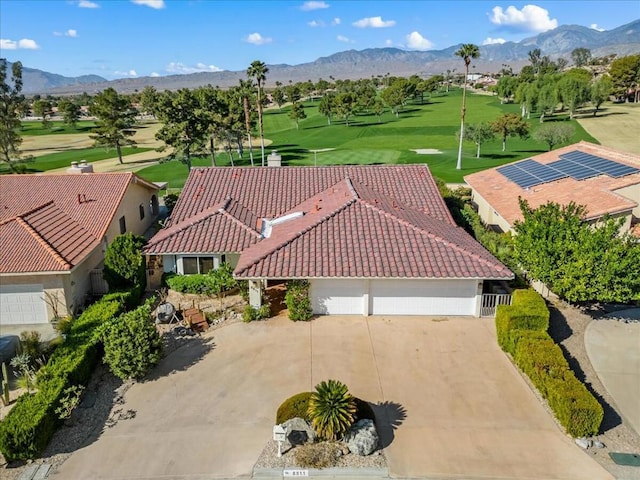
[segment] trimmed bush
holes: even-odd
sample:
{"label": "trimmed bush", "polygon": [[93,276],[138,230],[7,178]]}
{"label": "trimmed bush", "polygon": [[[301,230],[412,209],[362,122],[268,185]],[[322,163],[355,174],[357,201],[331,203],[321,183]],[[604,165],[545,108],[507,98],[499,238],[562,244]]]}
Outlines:
{"label": "trimmed bush", "polygon": [[287,283],[287,289],[285,297],[285,302],[287,306],[289,314],[289,319],[293,321],[306,321],[312,318],[313,313],[309,296],[309,291],[310,285],[308,281],[304,280],[293,280]]}
{"label": "trimmed bush", "polygon": [[185,293],[209,295],[219,295],[224,292],[231,290],[237,286],[237,282],[233,277],[233,270],[231,266],[225,263],[218,268],[205,274],[175,275],[166,275],[165,278],[166,283],[171,289],[181,293]]}
{"label": "trimmed bush", "polygon": [[149,305],[143,305],[135,310],[124,314],[112,321],[102,334],[104,345],[104,359],[113,374],[124,380],[131,378],[141,378],[160,360],[162,353],[162,340],[151,320],[151,313]]}
{"label": "trimmed bush", "polygon": [[245,306],[243,313],[243,321],[246,323],[266,319],[271,316],[271,307],[269,303],[264,303],[257,309],[250,305]]}
{"label": "trimmed bush", "polygon": [[600,404],[580,381],[569,370],[562,379],[555,379],[550,381],[548,401],[550,406],[561,424],[566,428],[567,433],[575,437],[587,437],[597,434],[604,416],[604,411]]}
{"label": "trimmed bush", "polygon": [[139,286],[143,288],[146,286],[145,257],[142,254],[142,249],[146,242],[145,237],[126,233],[116,237],[106,250],[104,264],[104,277],[111,289],[128,289],[134,286]]}
{"label": "trimmed bush", "polygon": [[71,324],[65,342],[58,346],[52,355],[47,365],[40,370],[37,375],[38,392],[21,396],[0,425],[0,450],[8,461],[31,459],[39,455],[48,443],[59,423],[55,410],[60,406],[65,390],[72,385],[86,384],[99,358],[100,347],[95,333],[103,323],[122,312],[122,305],[116,301],[102,300],[87,308],[83,314]]}
{"label": "trimmed bush", "polygon": [[290,419],[298,417],[310,421],[310,416],[308,410],[309,400],[313,392],[301,392],[285,400],[280,406],[277,411],[276,420],[276,424],[281,424]]}
{"label": "trimmed bush", "polygon": [[526,290],[516,290],[513,294],[512,305],[499,305],[497,309],[495,318],[498,343],[503,350],[508,352],[513,355],[515,350],[514,338],[511,333],[515,330],[530,330],[547,331],[549,324],[549,311],[544,300],[538,293],[531,289]]}

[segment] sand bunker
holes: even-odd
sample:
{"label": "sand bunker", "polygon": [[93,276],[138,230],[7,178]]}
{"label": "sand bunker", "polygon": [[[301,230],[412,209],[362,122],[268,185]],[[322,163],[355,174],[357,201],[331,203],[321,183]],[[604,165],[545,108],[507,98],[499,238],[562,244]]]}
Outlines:
{"label": "sand bunker", "polygon": [[412,152],[413,150],[416,154],[421,155],[428,155],[439,154],[443,153],[443,152],[437,149],[411,149]]}

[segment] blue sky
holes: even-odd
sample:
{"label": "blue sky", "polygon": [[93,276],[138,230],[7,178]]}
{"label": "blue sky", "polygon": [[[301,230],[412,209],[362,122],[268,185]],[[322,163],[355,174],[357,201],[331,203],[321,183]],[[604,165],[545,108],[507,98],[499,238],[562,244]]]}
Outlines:
{"label": "blue sky", "polygon": [[621,1],[538,1],[534,3],[521,2],[453,1],[363,1],[329,0],[301,1],[127,0],[0,0],[0,55],[10,61],[20,60],[26,66],[68,76],[99,74],[107,79],[223,70],[244,70],[255,59],[271,64],[300,64],[340,51],[390,46],[412,50],[442,49],[460,43],[484,44],[490,42],[517,41],[564,24],[577,24],[592,28],[609,30],[640,17],[640,4],[637,0]]}

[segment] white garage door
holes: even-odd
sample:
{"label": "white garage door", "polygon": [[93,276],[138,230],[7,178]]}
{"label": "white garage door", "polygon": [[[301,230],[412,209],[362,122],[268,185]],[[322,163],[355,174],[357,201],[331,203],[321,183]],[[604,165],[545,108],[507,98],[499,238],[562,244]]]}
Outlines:
{"label": "white garage door", "polygon": [[311,280],[310,294],[312,301],[312,306],[314,314],[355,314],[362,315],[364,310],[363,306],[364,284],[364,280]]}
{"label": "white garage door", "polygon": [[459,315],[464,316],[475,315],[477,282],[472,280],[372,280],[370,284],[370,315]]}
{"label": "white garage door", "polygon": [[32,284],[30,285],[12,285],[0,286],[0,324],[7,325],[46,323],[47,321],[46,305],[44,301],[43,286],[38,284]]}

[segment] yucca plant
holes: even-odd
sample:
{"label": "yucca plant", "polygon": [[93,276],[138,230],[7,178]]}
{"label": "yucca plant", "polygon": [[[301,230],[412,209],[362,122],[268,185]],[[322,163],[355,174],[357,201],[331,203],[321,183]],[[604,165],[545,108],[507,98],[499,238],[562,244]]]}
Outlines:
{"label": "yucca plant", "polygon": [[322,382],[315,386],[315,390],[312,394],[309,401],[309,414],[313,426],[319,436],[327,440],[337,440],[342,438],[353,422],[356,411],[356,405],[354,397],[349,393],[346,385],[336,380],[330,380]]}

